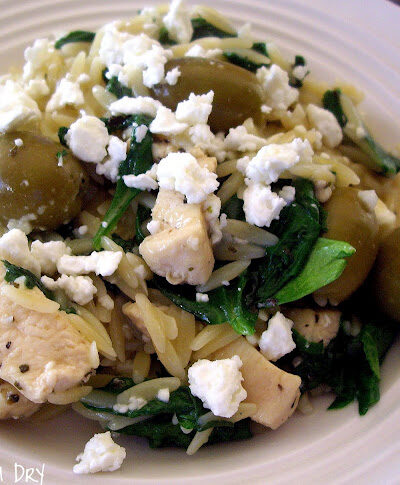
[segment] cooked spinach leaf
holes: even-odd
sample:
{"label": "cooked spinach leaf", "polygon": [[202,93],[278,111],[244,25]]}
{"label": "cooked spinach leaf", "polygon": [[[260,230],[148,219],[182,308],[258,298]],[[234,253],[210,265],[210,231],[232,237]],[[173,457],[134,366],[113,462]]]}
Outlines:
{"label": "cooked spinach leaf", "polygon": [[61,49],[65,45],[71,43],[82,42],[86,42],[90,43],[93,41],[96,34],[93,32],[87,31],[77,30],[71,32],[65,36],[58,39],[55,43],[55,49]]}
{"label": "cooked spinach leaf", "polygon": [[253,50],[266,56],[266,57],[270,57],[269,56],[266,43],[264,42],[255,42],[257,43],[253,43],[252,48]]}
{"label": "cooked spinach leaf", "polygon": [[[350,308],[363,303],[361,309],[354,310],[358,318],[364,323],[359,334],[355,336],[346,333],[344,324],[342,321],[338,334],[322,352],[309,352],[313,348],[311,342],[305,349],[304,341],[290,354],[276,363],[281,367],[301,377],[302,381],[302,392],[310,390],[322,385],[330,386],[336,397],[329,409],[337,409],[342,408],[357,399],[360,415],[364,415],[370,407],[379,401],[379,366],[397,334],[397,324],[390,321],[383,315],[378,313],[371,305],[365,304],[365,294],[363,300],[349,302]],[[300,364],[293,366],[294,357],[300,357]],[[294,338],[298,344],[298,334],[294,332]]]}
{"label": "cooked spinach leaf", "polygon": [[151,214],[151,210],[143,206],[139,205],[138,208],[135,221],[135,226],[136,230],[135,239],[138,245],[145,239],[146,235],[142,230],[142,226],[143,222],[149,218]]}
{"label": "cooked spinach leaf", "polygon": [[24,283],[27,288],[30,289],[37,287],[47,298],[60,304],[60,311],[64,311],[67,313],[76,313],[76,310],[72,307],[67,306],[62,304],[66,298],[61,299],[57,299],[56,294],[50,290],[41,282],[39,278],[35,276],[32,272],[21,267],[15,265],[11,263],[6,260],[2,260],[3,263],[6,269],[6,273],[4,278],[6,282],[13,283],[16,279],[20,277],[24,277],[25,279]]}
{"label": "cooked spinach leaf", "polygon": [[138,175],[145,172],[150,169],[153,163],[152,148],[152,136],[149,130],[140,143],[136,141],[136,127],[140,126],[144,124],[149,126],[151,119],[142,115],[136,115],[132,118],[137,125],[133,129],[130,147],[126,159],[122,161],[119,167],[118,177],[115,193],[109,209],[105,215],[101,225],[93,239],[93,245],[96,250],[101,249],[101,238],[112,233],[121,217],[125,212],[130,203],[142,190],[127,187],[123,180],[123,176],[129,174]]}
{"label": "cooked spinach leaf", "polygon": [[123,85],[118,79],[115,75],[108,80],[108,81],[106,85],[106,90],[114,95],[119,99],[125,96],[130,97],[134,96],[133,95],[132,89],[128,87]]}
{"label": "cooked spinach leaf", "polygon": [[[95,391],[81,399],[81,403],[89,409],[110,414],[110,421],[114,415],[132,418],[147,417],[148,419],[128,426],[117,431],[123,434],[147,437],[151,447],[171,446],[188,447],[196,431],[203,431],[211,427],[214,428],[209,442],[228,441],[251,437],[248,420],[234,424],[228,421],[217,418],[202,425],[199,418],[208,411],[199,399],[191,394],[189,387],[183,386],[172,392],[168,402],[161,401],[156,398],[150,401],[140,409],[123,413],[115,411],[111,405],[98,407],[92,404],[98,401],[99,392],[105,402],[113,403],[116,399],[115,395],[129,388],[134,386],[132,379],[128,378],[114,378],[108,385],[101,389]],[[172,424],[172,418],[175,414],[178,424]],[[192,431],[184,434],[181,427]]]}
{"label": "cooked spinach leaf", "polygon": [[304,57],[296,54],[294,62],[291,67],[291,70],[289,76],[289,84],[293,87],[298,88],[302,87],[305,77],[309,74],[309,70],[303,72],[300,76],[296,74],[295,68],[301,66],[301,67],[305,67],[307,63]]}
{"label": "cooked spinach leaf", "polygon": [[245,271],[227,287],[223,286],[208,292],[209,302],[196,302],[194,290],[182,287],[170,285],[160,278],[155,278],[153,281],[158,289],[176,305],[188,312],[193,314],[201,320],[209,324],[216,324],[229,323],[236,332],[243,335],[253,335],[255,330],[254,326],[257,319],[257,314],[251,312],[248,308],[246,300],[246,287],[249,282],[247,275],[247,271]]}
{"label": "cooked spinach leaf", "polygon": [[167,28],[163,26],[160,30],[159,33],[159,42],[163,45],[169,45],[169,46],[178,44],[178,43],[169,37],[169,33]]}
{"label": "cooked spinach leaf", "polygon": [[258,307],[273,306],[278,303],[272,299],[289,281],[298,276],[304,267],[318,237],[323,227],[323,210],[315,196],[312,182],[308,180],[299,178],[293,182],[296,190],[295,201],[281,211],[279,219],[272,224],[270,230],[279,237],[279,241],[276,245],[266,248],[266,257],[258,261],[253,265],[258,278],[258,289],[256,295]]}
{"label": "cooked spinach leaf", "polygon": [[[254,58],[250,55],[242,54],[236,51],[225,51],[223,54],[227,61],[254,73],[260,68],[264,66],[269,68],[270,63],[262,62],[256,62]],[[260,57],[262,56],[257,56]]]}
{"label": "cooked spinach leaf", "polygon": [[124,252],[132,252],[133,250],[136,246],[135,240],[134,239],[126,240],[121,237],[115,233],[113,233],[112,236],[113,241],[117,244],[123,248]]}
{"label": "cooked spinach leaf", "polygon": [[226,214],[228,219],[235,219],[245,221],[245,216],[243,208],[243,200],[239,199],[237,195],[233,195],[222,207],[221,212]]}
{"label": "cooked spinach leaf", "polygon": [[367,155],[366,161],[362,162],[369,168],[377,172],[389,177],[393,176],[400,171],[400,159],[386,151],[381,145],[377,143],[366,127],[357,109],[350,98],[338,89],[325,92],[323,99],[324,108],[330,110],[336,117],[339,123],[342,127],[343,133]]}
{"label": "cooked spinach leaf", "polygon": [[233,37],[237,37],[237,34],[226,32],[216,27],[201,17],[192,18],[191,22],[193,27],[193,33],[191,41],[202,38],[207,37],[216,37],[220,38]]}
{"label": "cooked spinach leaf", "polygon": [[60,142],[63,146],[68,147],[67,143],[65,139],[65,137],[68,131],[68,128],[63,126],[58,129],[58,137]]}
{"label": "cooked spinach leaf", "polygon": [[334,281],[341,275],[347,264],[346,258],[350,257],[356,251],[351,245],[345,242],[332,240],[324,238],[318,238],[313,248],[305,265],[300,274],[292,279],[272,297],[272,303],[280,305],[298,300],[303,297]]}

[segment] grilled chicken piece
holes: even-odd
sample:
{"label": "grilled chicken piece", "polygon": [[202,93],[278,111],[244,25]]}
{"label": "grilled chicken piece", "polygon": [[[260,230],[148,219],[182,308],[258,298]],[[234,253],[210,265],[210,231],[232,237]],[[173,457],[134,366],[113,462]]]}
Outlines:
{"label": "grilled chicken piece", "polygon": [[322,341],[325,348],[333,338],[337,336],[340,324],[341,312],[337,310],[324,309],[322,310],[317,310],[298,308],[291,308],[284,311],[285,316],[291,319],[294,323],[294,329],[298,331],[307,341],[317,343]]}
{"label": "grilled chicken piece", "polygon": [[29,309],[16,303],[2,292],[2,288],[9,283],[2,282],[0,288],[0,378],[10,383],[20,391],[27,399],[36,403],[44,403],[53,391],[64,391],[79,384],[85,376],[98,366],[98,355],[91,343],[83,338],[80,334],[72,325],[64,312],[43,313]]}
{"label": "grilled chicken piece", "polygon": [[152,212],[153,222],[158,226],[152,235],[146,237],[139,248],[140,253],[153,272],[166,278],[171,284],[187,283],[193,285],[202,284],[206,282],[211,274],[214,266],[214,258],[210,241],[207,232],[207,225],[200,204],[185,204],[182,195],[174,191],[160,189],[157,200]]}
{"label": "grilled chicken piece", "polygon": [[251,418],[255,421],[268,427],[275,429],[282,425],[293,413],[297,406],[299,400],[301,379],[297,376],[286,372],[280,369],[271,363],[243,337],[241,337],[235,341],[213,353],[209,359],[212,360],[230,358],[237,354],[242,361],[243,365],[241,371],[244,380],[242,384],[247,392],[247,397],[246,401],[256,404],[257,408],[256,412]]}
{"label": "grilled chicken piece", "polygon": [[26,418],[30,416],[40,408],[40,404],[34,403],[30,401],[24,396],[14,387],[8,383],[0,380],[0,420],[11,419]]}

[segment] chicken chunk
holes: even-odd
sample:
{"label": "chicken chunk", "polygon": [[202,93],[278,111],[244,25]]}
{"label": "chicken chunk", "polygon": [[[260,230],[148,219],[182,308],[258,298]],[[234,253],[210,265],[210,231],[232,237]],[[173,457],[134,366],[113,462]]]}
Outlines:
{"label": "chicken chunk", "polygon": [[317,343],[322,341],[325,348],[333,338],[337,335],[339,328],[341,315],[341,311],[328,309],[318,310],[299,308],[290,308],[285,311],[284,314],[294,322],[294,329],[298,331],[307,341]]}
{"label": "chicken chunk", "polygon": [[146,237],[139,248],[140,253],[153,272],[166,278],[171,284],[187,283],[193,285],[205,283],[211,275],[214,265],[214,258],[205,220],[200,204],[185,204],[182,195],[172,191],[160,189],[152,214],[154,223],[158,226],[152,235]]}
{"label": "chicken chunk", "polygon": [[275,429],[282,425],[293,413],[297,406],[299,400],[301,379],[297,376],[286,372],[280,369],[271,363],[243,337],[240,338],[215,352],[209,358],[212,360],[230,358],[235,355],[239,356],[243,364],[241,372],[244,379],[243,386],[247,393],[247,402],[256,404],[257,410],[251,419],[270,428]]}
{"label": "chicken chunk", "polygon": [[30,401],[24,396],[14,387],[8,383],[0,381],[0,420],[10,419],[25,418],[30,416],[40,408],[40,404],[34,403]]}
{"label": "chicken chunk", "polygon": [[[43,403],[53,391],[63,391],[79,384],[82,380],[93,368],[98,366],[98,357],[91,342],[85,340],[71,324],[65,312],[41,313],[34,310],[30,310],[16,303],[5,295],[1,293],[0,303],[0,378],[10,383],[20,391],[26,398],[35,403]],[[6,285],[4,281],[0,286]]]}

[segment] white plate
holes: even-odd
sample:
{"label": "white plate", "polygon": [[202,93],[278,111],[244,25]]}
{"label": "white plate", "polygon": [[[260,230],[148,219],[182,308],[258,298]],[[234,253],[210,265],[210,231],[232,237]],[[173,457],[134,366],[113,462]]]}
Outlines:
{"label": "white plate", "polygon": [[[128,457],[121,470],[111,474],[86,477],[72,475],[72,466],[75,458],[98,427],[76,416],[68,415],[38,428],[15,422],[0,425],[0,483],[12,484],[21,478],[22,467],[45,467],[45,484],[89,483],[184,484],[263,483],[274,484],[348,483],[367,484],[400,483],[400,355],[398,342],[388,357],[383,368],[382,397],[380,403],[360,419],[355,406],[339,411],[325,412],[327,401],[321,401],[316,412],[310,416],[296,416],[277,431],[256,436],[253,440],[205,448],[193,457],[188,457],[180,450],[149,450],[145,441],[121,437],[120,442],[127,447]],[[383,0],[317,0],[214,0],[208,3],[224,12],[238,24],[246,20],[251,21],[260,39],[273,39],[289,53],[306,55],[314,76],[329,80],[345,79],[362,88],[368,96],[364,105],[370,125],[380,141],[390,146],[399,143],[400,97],[400,7]],[[130,15],[146,1],[126,0],[0,0],[0,66],[4,72],[11,64],[22,63],[23,48],[35,38],[71,28],[94,28],[109,20]],[[18,477],[14,475],[15,462],[18,466]]]}

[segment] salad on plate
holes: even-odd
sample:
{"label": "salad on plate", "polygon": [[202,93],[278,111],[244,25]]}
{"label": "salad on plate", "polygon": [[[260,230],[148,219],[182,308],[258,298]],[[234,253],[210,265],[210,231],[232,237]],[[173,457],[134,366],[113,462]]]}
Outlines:
{"label": "salad on plate", "polygon": [[333,396],[329,409],[338,409],[356,401],[361,416],[380,400],[380,365],[395,339],[400,318],[400,220],[397,215],[400,204],[400,158],[377,142],[358,110],[364,94],[357,87],[340,81],[331,86],[313,79],[306,59],[300,54],[288,61],[273,42],[254,38],[248,23],[236,30],[224,16],[208,6],[188,7],[183,0],[173,0],[171,4],[144,8],[131,18],[110,22],[95,32],[78,30],[36,40],[25,51],[23,69],[14,68],[0,78],[0,418],[41,423],[70,409],[99,424],[99,432],[87,443],[73,470],[77,474],[118,470],[126,456],[126,450],[115,442],[120,434],[147,438],[150,447],[181,447],[191,456],[203,445],[251,438],[255,423],[275,431],[297,411],[311,414],[313,397],[328,392]]}

